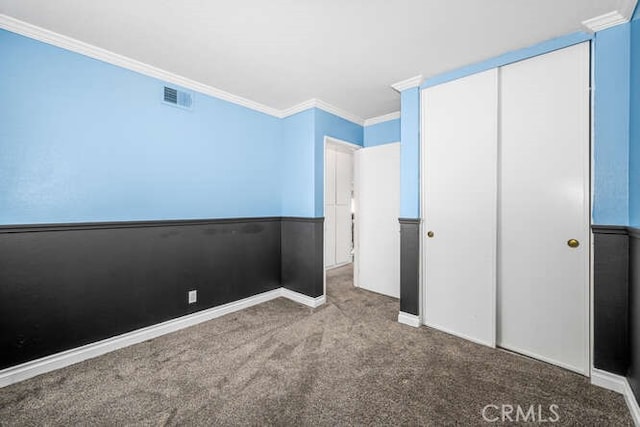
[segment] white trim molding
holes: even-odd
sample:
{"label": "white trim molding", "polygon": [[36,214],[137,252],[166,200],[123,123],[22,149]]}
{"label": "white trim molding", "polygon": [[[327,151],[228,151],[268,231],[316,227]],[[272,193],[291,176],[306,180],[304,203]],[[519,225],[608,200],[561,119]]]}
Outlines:
{"label": "white trim molding", "polygon": [[601,370],[592,368],[591,373],[591,383],[594,385],[622,394],[624,397],[632,418],[636,426],[640,426],[640,407],[630,386],[627,378]]}
{"label": "white trim molding", "polygon": [[[629,22],[631,15],[627,16],[620,12],[615,10],[608,13],[601,15],[582,21],[582,24],[589,32],[594,33],[600,31],[622,24]],[[633,10],[630,12],[633,13]]]}
{"label": "white trim molding", "polygon": [[327,297],[323,296],[314,298],[283,288],[279,288],[274,290],[184,316],[117,336],[34,360],[15,366],[0,370],[0,388],[49,372],[68,366],[129,346],[136,344],[204,322],[278,298],[283,297],[304,305],[315,308],[325,303]]}
{"label": "white trim molding", "polygon": [[419,87],[423,80],[423,75],[419,75],[400,81],[391,85],[392,88],[397,91],[400,92],[410,88]]}
{"label": "white trim molding", "polygon": [[360,125],[364,125],[364,120],[358,116],[318,99],[311,99],[287,109],[281,110],[228,92],[170,72],[142,62],[81,41],[17,19],[4,14],[0,14],[0,28],[52,45],[120,67],[166,82],[232,103],[279,118],[283,118],[310,108],[318,108],[342,118]]}
{"label": "white trim molding", "polygon": [[401,116],[400,110],[395,112],[390,113],[383,115],[374,117],[364,120],[364,127],[369,126],[389,121],[399,119]]}
{"label": "white trim molding", "polygon": [[0,13],[0,28],[49,44],[142,74],[151,77],[208,95],[261,112],[277,117],[281,114],[279,110],[233,94],[222,90],[187,78],[110,51],[52,31],[39,27]]}
{"label": "white trim molding", "polygon": [[316,308],[322,305],[326,302],[326,296],[324,295],[314,298],[285,288],[281,288],[281,296],[304,305],[308,306],[312,308]]}
{"label": "white trim molding", "polygon": [[362,126],[364,124],[364,120],[360,117],[354,114],[348,112],[323,101],[319,99],[313,98],[281,111],[279,117],[284,118],[312,108],[317,108]]}
{"label": "white trim molding", "polygon": [[420,327],[421,322],[419,316],[404,312],[400,311],[398,315],[398,322],[405,325],[411,326],[416,328]]}

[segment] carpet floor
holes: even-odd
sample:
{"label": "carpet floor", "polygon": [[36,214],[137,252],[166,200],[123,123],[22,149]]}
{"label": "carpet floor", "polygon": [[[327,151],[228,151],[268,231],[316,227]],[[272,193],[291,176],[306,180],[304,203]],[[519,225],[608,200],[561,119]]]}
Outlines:
{"label": "carpet floor", "polygon": [[499,416],[501,405],[521,406],[531,418],[556,419],[548,406],[557,405],[558,425],[633,425],[622,396],[591,385],[586,378],[551,365],[468,342],[425,327],[413,328],[397,323],[398,300],[353,287],[351,266],[335,269],[328,273],[328,303],[314,310],[285,299],[278,299],[0,389],[0,425],[329,425],[481,425],[483,407],[493,404],[485,413],[492,420]]}

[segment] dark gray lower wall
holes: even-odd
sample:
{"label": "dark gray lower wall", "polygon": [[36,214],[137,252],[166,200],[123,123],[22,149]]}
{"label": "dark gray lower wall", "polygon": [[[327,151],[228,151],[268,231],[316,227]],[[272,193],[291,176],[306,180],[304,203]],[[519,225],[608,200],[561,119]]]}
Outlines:
{"label": "dark gray lower wall", "polygon": [[594,364],[596,368],[622,375],[626,374],[629,363],[629,334],[628,327],[629,305],[629,237],[626,227],[606,226],[593,226],[594,240]]}
{"label": "dark gray lower wall", "polygon": [[594,367],[626,376],[637,400],[640,402],[640,230],[632,227],[604,226],[593,226],[594,241]]}
{"label": "dark gray lower wall", "polygon": [[419,243],[420,233],[419,229],[420,219],[399,218],[401,234],[400,237],[401,242],[400,253],[400,311],[411,314],[419,315]]}
{"label": "dark gray lower wall", "polygon": [[324,218],[298,218],[284,217],[282,221],[282,245],[281,249],[282,259],[282,285],[286,288],[313,297],[321,296],[324,292],[323,228]]}
{"label": "dark gray lower wall", "polygon": [[629,228],[629,235],[630,239],[629,244],[630,249],[629,254],[629,348],[629,367],[627,375],[630,385],[638,401],[640,402],[640,299],[640,229]]}
{"label": "dark gray lower wall", "polygon": [[[281,229],[281,217],[204,221],[180,221],[11,227],[0,227],[0,369],[151,325],[194,312],[244,298],[281,287],[281,271],[296,271],[295,290],[314,296],[318,296],[318,277],[306,277],[317,265],[309,266],[304,259],[307,255],[316,261],[318,246],[322,250],[322,235],[313,226],[297,238],[288,220]],[[298,244],[284,252],[307,251],[295,256],[289,254],[288,267],[281,269],[281,232],[283,228],[288,246],[291,239]],[[190,306],[187,302],[187,291],[197,288],[198,302]],[[311,245],[308,238],[315,239]]]}

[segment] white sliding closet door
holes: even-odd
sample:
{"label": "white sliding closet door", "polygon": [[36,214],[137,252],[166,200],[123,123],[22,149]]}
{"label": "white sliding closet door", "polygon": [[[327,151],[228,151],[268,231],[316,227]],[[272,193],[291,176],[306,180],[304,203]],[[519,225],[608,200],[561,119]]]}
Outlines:
{"label": "white sliding closet door", "polygon": [[[589,43],[585,43],[509,65],[501,68],[501,170],[498,297],[498,345],[584,374],[588,372],[588,342],[589,203]],[[570,239],[576,239],[580,245],[574,249],[567,244]]]}
{"label": "white sliding closet door", "polygon": [[400,143],[394,143],[361,149],[355,152],[356,190],[357,209],[356,213],[358,248],[358,286],[376,292],[398,298],[400,293],[400,240],[399,227],[400,185]]}
{"label": "white sliding closet door", "polygon": [[[424,220],[423,234],[425,289],[424,321],[426,325],[490,346],[495,346],[495,312],[497,183],[498,73],[495,69],[426,89],[422,92]],[[427,237],[427,231],[432,232],[434,237]]]}

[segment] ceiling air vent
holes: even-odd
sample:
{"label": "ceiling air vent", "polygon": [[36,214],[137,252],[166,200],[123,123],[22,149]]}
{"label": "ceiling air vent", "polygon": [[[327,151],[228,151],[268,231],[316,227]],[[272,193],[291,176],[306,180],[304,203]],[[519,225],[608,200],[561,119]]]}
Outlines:
{"label": "ceiling air vent", "polygon": [[192,97],[190,93],[178,90],[172,87],[164,86],[164,90],[163,101],[168,104],[182,108],[191,109],[192,105]]}

